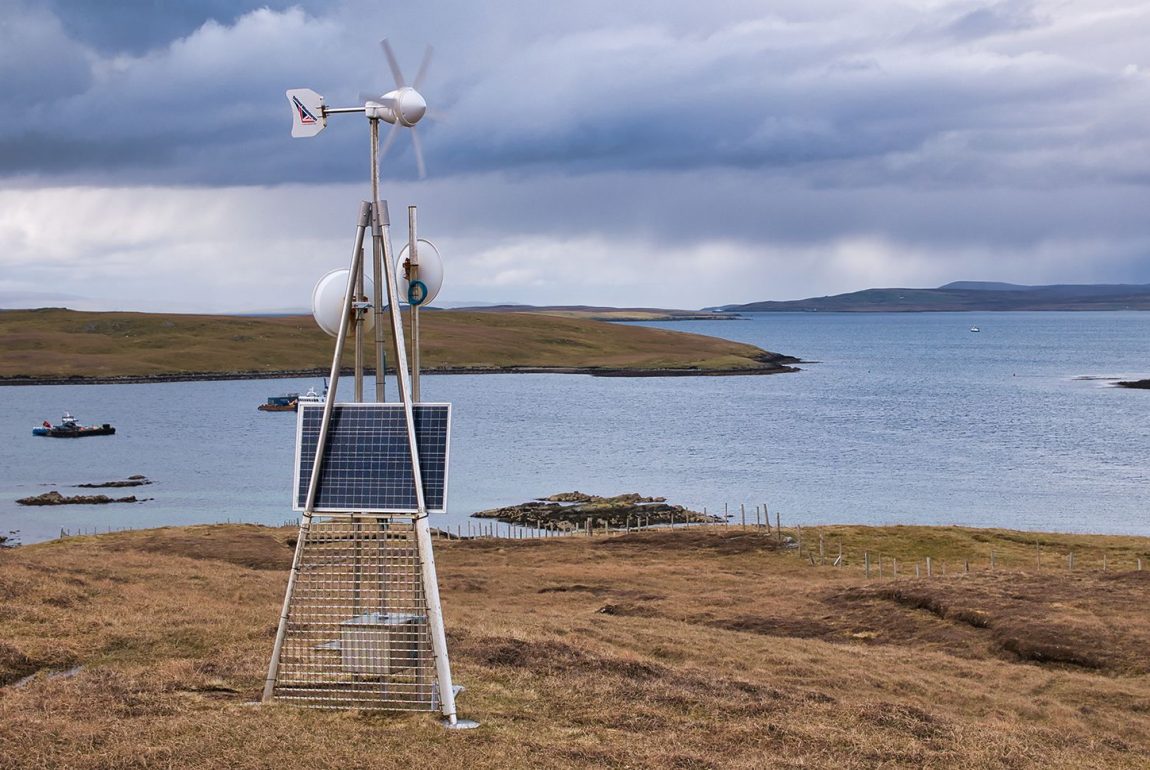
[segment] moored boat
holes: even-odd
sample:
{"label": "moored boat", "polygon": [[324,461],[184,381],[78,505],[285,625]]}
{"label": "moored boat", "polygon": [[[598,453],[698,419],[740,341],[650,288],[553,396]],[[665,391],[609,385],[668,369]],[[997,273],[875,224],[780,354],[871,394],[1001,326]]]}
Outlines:
{"label": "moored boat", "polygon": [[296,411],[297,407],[297,403],[300,397],[298,393],[291,393],[267,398],[267,402],[256,407],[261,411]]}
{"label": "moored boat", "polygon": [[262,411],[289,411],[294,412],[298,410],[298,403],[323,403],[326,396],[326,380],[323,394],[319,394],[314,387],[309,387],[305,394],[291,393],[267,398],[267,403],[259,405],[258,409]]}
{"label": "moored boat", "polygon": [[324,403],[326,395],[326,380],[324,394],[317,393],[314,387],[309,387],[306,393],[298,398],[298,403],[315,403],[320,404]]}
{"label": "moored boat", "polygon": [[107,423],[96,426],[81,426],[75,417],[66,412],[62,417],[59,425],[53,425],[46,419],[41,426],[33,428],[33,435],[41,436],[75,438],[80,437],[111,435],[115,435],[115,428]]}

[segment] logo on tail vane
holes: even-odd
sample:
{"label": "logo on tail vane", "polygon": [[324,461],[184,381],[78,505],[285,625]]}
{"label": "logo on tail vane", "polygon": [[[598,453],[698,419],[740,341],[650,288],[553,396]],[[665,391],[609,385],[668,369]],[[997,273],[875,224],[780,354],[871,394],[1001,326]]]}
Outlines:
{"label": "logo on tail vane", "polygon": [[293,113],[292,132],[292,137],[311,137],[323,130],[326,124],[326,117],[323,96],[309,89],[290,89],[285,93]]}
{"label": "logo on tail vane", "polygon": [[315,124],[317,120],[316,116],[300,101],[298,97],[293,96],[292,100],[298,114],[299,120],[302,124]]}

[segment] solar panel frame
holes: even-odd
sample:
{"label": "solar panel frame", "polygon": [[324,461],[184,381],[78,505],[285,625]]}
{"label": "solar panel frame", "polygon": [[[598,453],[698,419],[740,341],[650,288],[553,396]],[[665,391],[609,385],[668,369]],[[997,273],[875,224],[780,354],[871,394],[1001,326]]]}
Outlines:
{"label": "solar panel frame", "polygon": [[[317,514],[361,513],[409,515],[417,514],[403,403],[336,403],[334,407],[314,510]],[[450,457],[451,403],[415,403],[414,408],[427,513],[446,513]],[[292,511],[304,511],[324,404],[299,404],[297,419]],[[442,453],[436,451],[441,441]]]}

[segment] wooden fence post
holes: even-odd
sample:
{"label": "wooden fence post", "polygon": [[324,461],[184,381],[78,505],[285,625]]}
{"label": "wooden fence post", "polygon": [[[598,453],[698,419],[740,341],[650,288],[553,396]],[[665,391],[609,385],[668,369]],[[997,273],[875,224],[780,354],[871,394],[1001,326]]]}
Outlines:
{"label": "wooden fence post", "polygon": [[927,577],[932,577],[932,559],[929,555],[926,558],[926,569]]}
{"label": "wooden fence post", "polygon": [[746,524],[745,505],[740,503],[741,521],[741,525],[742,529],[746,530]]}
{"label": "wooden fence post", "polygon": [[871,577],[870,572],[870,561],[869,552],[864,551],[864,556],[865,576],[868,580]]}

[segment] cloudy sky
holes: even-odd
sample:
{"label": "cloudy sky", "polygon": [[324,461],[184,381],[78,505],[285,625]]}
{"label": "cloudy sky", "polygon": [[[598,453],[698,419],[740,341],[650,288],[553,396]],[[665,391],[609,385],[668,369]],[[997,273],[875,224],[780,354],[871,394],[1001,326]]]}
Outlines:
{"label": "cloudy sky", "polygon": [[438,117],[419,126],[430,175],[418,180],[409,137],[401,136],[383,162],[384,193],[404,242],[407,204],[419,205],[421,234],[438,243],[448,271],[440,301],[685,307],[820,295],[877,286],[934,286],[956,279],[1024,282],[1150,282],[1150,8],[1146,0],[902,0],[822,0],[538,3],[521,0],[398,3],[375,0],[105,0],[0,0],[0,81],[5,109],[0,125],[0,308],[60,305],[83,309],[250,311],[307,307],[315,280],[349,259],[359,201],[368,197],[368,123],[359,115],[336,115],[318,138],[292,140],[285,88],[311,87],[332,106],[355,106],[361,92],[388,90],[392,82],[377,40],[388,36],[410,78],[430,43],[436,51],[422,91]]}

